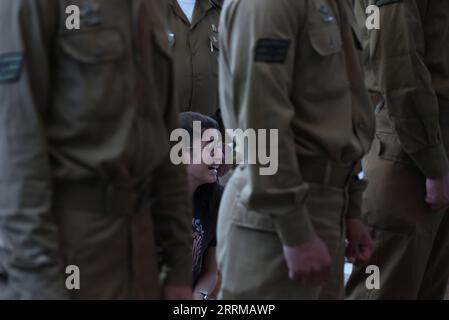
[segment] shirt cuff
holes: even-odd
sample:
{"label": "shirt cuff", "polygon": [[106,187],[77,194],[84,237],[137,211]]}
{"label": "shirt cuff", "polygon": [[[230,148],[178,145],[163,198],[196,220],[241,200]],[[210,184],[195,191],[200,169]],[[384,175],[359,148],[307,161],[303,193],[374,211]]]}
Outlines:
{"label": "shirt cuff", "polygon": [[435,146],[418,151],[419,152],[410,153],[410,157],[414,160],[415,163],[427,178],[435,178],[443,176],[449,172],[449,162],[443,143]]}
{"label": "shirt cuff", "polygon": [[362,219],[362,213],[363,193],[365,192],[367,185],[367,181],[363,179],[359,179],[356,175],[352,181],[349,187],[348,192],[348,201],[346,215],[345,214],[346,219]]}
{"label": "shirt cuff", "polygon": [[315,235],[314,229],[307,210],[305,206],[299,208],[288,214],[282,215],[275,218],[274,222],[277,233],[280,238],[282,243],[286,246],[295,246],[312,239]]}

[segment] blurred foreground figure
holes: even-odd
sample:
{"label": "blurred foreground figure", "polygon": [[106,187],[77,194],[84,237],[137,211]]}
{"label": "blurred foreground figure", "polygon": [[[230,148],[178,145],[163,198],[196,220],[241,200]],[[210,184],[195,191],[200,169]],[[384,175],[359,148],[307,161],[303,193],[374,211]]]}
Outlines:
{"label": "blurred foreground figure", "polygon": [[[219,215],[218,240],[218,259],[223,278],[221,297],[227,299],[338,299],[344,297],[343,270],[345,251],[350,260],[357,263],[366,261],[371,252],[371,241],[359,218],[361,197],[366,184],[357,177],[360,167],[360,159],[369,151],[374,131],[374,117],[361,70],[361,49],[356,30],[351,1],[275,0],[225,1],[221,19],[220,103],[226,128],[257,129],[279,129],[279,170],[275,175],[261,176],[259,170],[263,165],[240,165],[225,190]],[[349,242],[345,249],[345,237]]]}
{"label": "blurred foreground figure", "polygon": [[[181,167],[176,168],[169,163],[169,130],[177,126],[177,113],[171,95],[173,88],[172,65],[166,33],[157,1],[135,0],[83,0],[77,1],[49,0],[1,0],[0,5],[0,28],[4,34],[0,41],[0,298],[15,299],[57,299],[66,297],[91,299],[164,298],[189,298],[191,290],[191,212],[185,173]],[[67,291],[63,282],[67,265],[76,265],[80,272],[80,290]],[[65,27],[67,5],[78,5],[81,11],[81,29],[72,31]],[[160,282],[158,255],[166,267],[165,278]]]}
{"label": "blurred foreground figure", "polygon": [[381,29],[367,32],[365,47],[366,82],[376,104],[376,140],[363,166],[369,185],[364,197],[363,219],[370,226],[375,243],[375,250],[368,264],[379,266],[381,287],[377,290],[367,290],[365,267],[356,268],[348,284],[348,299],[442,299],[445,293],[449,272],[449,215],[447,211],[449,204],[449,163],[447,155],[449,148],[449,2],[444,0],[406,0],[401,1],[356,1],[356,12],[362,28],[366,22],[365,7],[371,4],[380,4]]}

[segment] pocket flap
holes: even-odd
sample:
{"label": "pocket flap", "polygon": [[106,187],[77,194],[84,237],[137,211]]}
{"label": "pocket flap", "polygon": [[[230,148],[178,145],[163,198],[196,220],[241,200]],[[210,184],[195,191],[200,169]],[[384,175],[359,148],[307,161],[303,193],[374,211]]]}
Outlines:
{"label": "pocket flap", "polygon": [[62,36],[61,47],[66,54],[78,61],[85,63],[102,63],[116,60],[124,54],[125,50],[124,42],[119,31],[117,30],[110,29],[106,30],[91,31],[87,32],[69,34]]}
{"label": "pocket flap", "polygon": [[340,33],[338,28],[334,27],[326,27],[324,28],[315,28],[309,29],[309,35],[311,44],[314,49],[318,53],[322,56],[325,56],[337,53],[337,52],[341,51],[342,47],[342,41]]}
{"label": "pocket flap", "polygon": [[380,133],[376,133],[376,137],[379,142],[378,148],[377,152],[379,157],[383,159],[402,163],[409,164],[413,164],[413,161],[408,154],[404,152],[395,134],[387,133]]}
{"label": "pocket flap", "polygon": [[[166,34],[161,32],[155,31],[154,31],[152,37],[153,35],[155,46],[159,49],[161,53],[170,59],[171,59],[172,55],[172,48],[175,44],[175,34],[171,33],[174,36],[166,36]],[[173,41],[173,45],[171,45],[170,41]]]}
{"label": "pocket flap", "polygon": [[240,201],[238,201],[234,210],[232,220],[233,224],[243,227],[251,229],[259,230],[263,231],[274,232],[276,231],[274,224],[273,218],[267,215],[256,212],[257,211],[248,210],[244,204]]}

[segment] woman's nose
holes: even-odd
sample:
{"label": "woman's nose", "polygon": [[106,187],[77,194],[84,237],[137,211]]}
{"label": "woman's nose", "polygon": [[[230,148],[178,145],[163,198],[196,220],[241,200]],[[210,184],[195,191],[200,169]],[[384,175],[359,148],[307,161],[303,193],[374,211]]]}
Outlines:
{"label": "woman's nose", "polygon": [[223,164],[224,162],[224,153],[222,148],[217,148],[217,149],[213,151],[213,158],[214,164]]}

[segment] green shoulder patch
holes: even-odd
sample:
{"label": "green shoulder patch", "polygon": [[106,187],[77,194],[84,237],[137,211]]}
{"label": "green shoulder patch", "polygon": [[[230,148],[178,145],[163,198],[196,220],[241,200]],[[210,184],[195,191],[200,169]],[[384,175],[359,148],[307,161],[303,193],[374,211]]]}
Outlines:
{"label": "green shoulder patch", "polygon": [[375,4],[379,7],[392,4],[399,3],[403,2],[403,0],[377,0]]}
{"label": "green shoulder patch", "polygon": [[14,82],[20,79],[23,63],[23,53],[9,53],[5,54],[0,54],[0,83]]}

